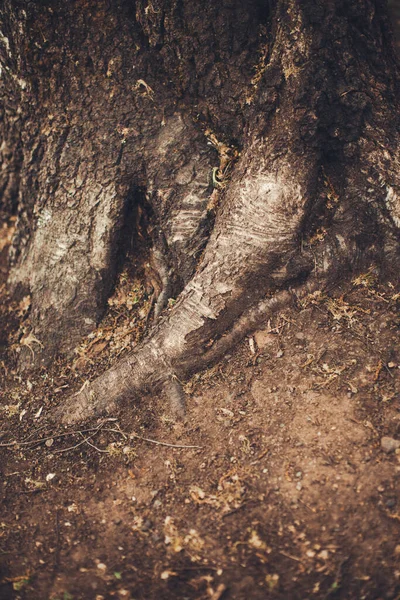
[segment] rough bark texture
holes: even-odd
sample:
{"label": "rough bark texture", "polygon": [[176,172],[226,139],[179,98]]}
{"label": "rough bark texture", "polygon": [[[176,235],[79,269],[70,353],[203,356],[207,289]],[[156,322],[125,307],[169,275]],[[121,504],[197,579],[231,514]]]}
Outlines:
{"label": "rough bark texture", "polygon": [[148,387],[163,388],[181,410],[180,381],[224,353],[227,338],[234,342],[260,318],[291,300],[290,287],[306,290],[316,282],[331,281],[371,265],[385,273],[398,269],[400,216],[398,72],[385,9],[378,0],[336,1],[301,0],[203,2],[163,0],[90,4],[86,2],[30,4],[9,0],[3,6],[1,48],[5,90],[19,100],[19,110],[4,104],[2,127],[6,160],[5,202],[13,204],[18,190],[18,224],[12,259],[11,285],[32,294],[32,322],[35,337],[44,345],[36,360],[47,360],[57,352],[68,352],[98,321],[114,281],[122,229],[135,203],[146,203],[151,207],[153,253],[163,286],[155,311],[158,317],[170,293],[181,293],[175,307],[160,317],[145,343],[74,397],[62,410],[65,420],[84,418]]}

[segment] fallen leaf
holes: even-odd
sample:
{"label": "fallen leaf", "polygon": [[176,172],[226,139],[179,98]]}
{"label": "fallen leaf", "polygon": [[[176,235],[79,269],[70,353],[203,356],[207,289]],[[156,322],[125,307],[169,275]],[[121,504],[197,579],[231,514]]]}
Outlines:
{"label": "fallen leaf", "polygon": [[106,340],[100,340],[92,345],[91,350],[90,348],[89,356],[94,356],[99,354],[106,348],[110,341]]}

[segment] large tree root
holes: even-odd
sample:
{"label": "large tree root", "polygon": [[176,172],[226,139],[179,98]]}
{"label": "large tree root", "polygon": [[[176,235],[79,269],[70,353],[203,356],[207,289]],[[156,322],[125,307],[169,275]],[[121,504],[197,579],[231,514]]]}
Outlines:
{"label": "large tree root", "polygon": [[[236,321],[263,298],[268,290],[276,290],[305,271],[312,272],[313,261],[307,253],[299,255],[299,235],[309,207],[304,199],[311,195],[315,185],[317,165],[314,153],[298,154],[288,151],[284,157],[276,158],[267,144],[253,137],[239,160],[201,261],[193,278],[188,282],[171,312],[164,317],[141,348],[83,389],[70,403],[62,408],[63,420],[69,421],[87,417],[144,388],[160,389],[164,387],[178,399],[177,381],[186,378],[190,372],[203,368],[202,355],[211,344],[233,326]],[[278,118],[282,136],[291,137],[286,129],[285,116],[280,113]],[[272,306],[282,303],[279,299],[270,301]],[[284,299],[288,300],[287,293],[282,292]],[[179,407],[181,403],[177,399],[174,404]]]}
{"label": "large tree root", "polygon": [[291,305],[294,300],[346,276],[365,268],[372,263],[385,269],[389,260],[392,271],[399,262],[399,229],[397,223],[398,199],[389,198],[394,207],[388,205],[387,193],[382,195],[382,186],[378,184],[373,208],[346,195],[331,219],[330,228],[323,241],[314,248],[300,252],[296,241],[303,221],[304,207],[298,189],[307,190],[307,179],[295,184],[282,186],[269,176],[255,174],[250,182],[246,180],[239,191],[233,182],[226,199],[225,212],[217,222],[203,258],[195,275],[185,288],[173,309],[163,317],[149,337],[132,353],[81,390],[58,409],[56,417],[66,424],[96,416],[116,408],[119,401],[135,398],[151,390],[163,393],[167,398],[173,413],[181,418],[184,413],[184,396],[182,383],[194,373],[221,359],[228,350],[275,313]]}
{"label": "large tree root", "polygon": [[171,414],[179,419],[185,416],[185,396],[181,382],[196,372],[204,369],[220,360],[231,348],[277,313],[292,305],[322,285],[322,282],[312,281],[293,290],[282,290],[269,298],[263,299],[239,318],[228,331],[199,356],[175,356],[173,363],[166,360],[163,350],[157,337],[147,341],[133,353],[122,360],[91,383],[86,383],[83,388],[55,411],[53,417],[67,425],[117,410],[119,401],[133,399],[150,390],[161,392],[169,405]]}

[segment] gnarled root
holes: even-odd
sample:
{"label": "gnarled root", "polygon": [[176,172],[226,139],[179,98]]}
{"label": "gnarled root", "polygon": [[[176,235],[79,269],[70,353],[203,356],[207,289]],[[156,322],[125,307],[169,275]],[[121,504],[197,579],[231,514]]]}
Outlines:
{"label": "gnarled root", "polygon": [[172,352],[168,361],[162,343],[165,333],[161,329],[133,353],[123,359],[92,382],[88,383],[57,410],[54,416],[66,424],[77,422],[115,410],[119,401],[136,397],[151,389],[162,392],[169,404],[171,415],[177,418],[183,418],[185,414],[185,396],[181,381],[221,359],[229,349],[271,317],[277,312],[282,310],[313,291],[320,283],[313,281],[298,287],[295,291],[282,290],[269,298],[264,298],[234,322],[233,326],[208,349],[201,353],[186,351],[181,354]]}

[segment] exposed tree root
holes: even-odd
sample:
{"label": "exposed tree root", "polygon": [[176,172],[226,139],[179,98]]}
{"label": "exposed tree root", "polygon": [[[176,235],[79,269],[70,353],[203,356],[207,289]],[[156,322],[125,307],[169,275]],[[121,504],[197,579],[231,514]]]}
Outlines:
{"label": "exposed tree root", "polygon": [[189,377],[196,372],[202,370],[220,360],[231,348],[277,313],[323,285],[322,281],[311,280],[292,291],[284,290],[276,293],[271,297],[262,300],[236,320],[230,329],[213,343],[212,347],[201,354],[174,356],[174,368],[161,348],[157,347],[157,336],[145,342],[135,352],[121,360],[112,368],[92,382],[85,384],[83,388],[55,411],[53,417],[67,425],[116,410],[120,401],[134,398],[152,389],[161,392],[166,398],[171,414],[177,418],[183,418],[185,414],[185,396],[181,381]]}
{"label": "exposed tree root", "polygon": [[[310,195],[315,185],[317,167],[311,168],[312,155],[307,156],[307,167],[295,174],[288,166],[289,160],[296,161],[300,168],[305,158],[297,156],[277,161],[277,175],[265,169],[269,166],[268,149],[258,144],[255,156],[252,143],[242,155],[201,261],[194,276],[188,283],[173,308],[161,318],[147,339],[132,353],[85,387],[57,410],[55,417],[65,423],[72,423],[115,410],[121,400],[137,398],[150,390],[163,393],[167,397],[172,413],[177,417],[184,417],[184,395],[181,383],[194,373],[218,361],[234,345],[275,313],[316,288],[352,273],[376,261],[383,267],[388,256],[398,260],[398,229],[392,218],[383,214],[387,207],[383,198],[381,185],[368,182],[370,203],[354,197],[354,192],[339,182],[342,194],[334,208],[329,229],[315,243],[307,219],[307,205],[303,199]],[[308,230],[312,238],[300,252],[298,239]],[[361,191],[367,184],[351,175]],[[392,240],[388,251],[383,241]],[[271,296],[264,298],[268,289]]]}

